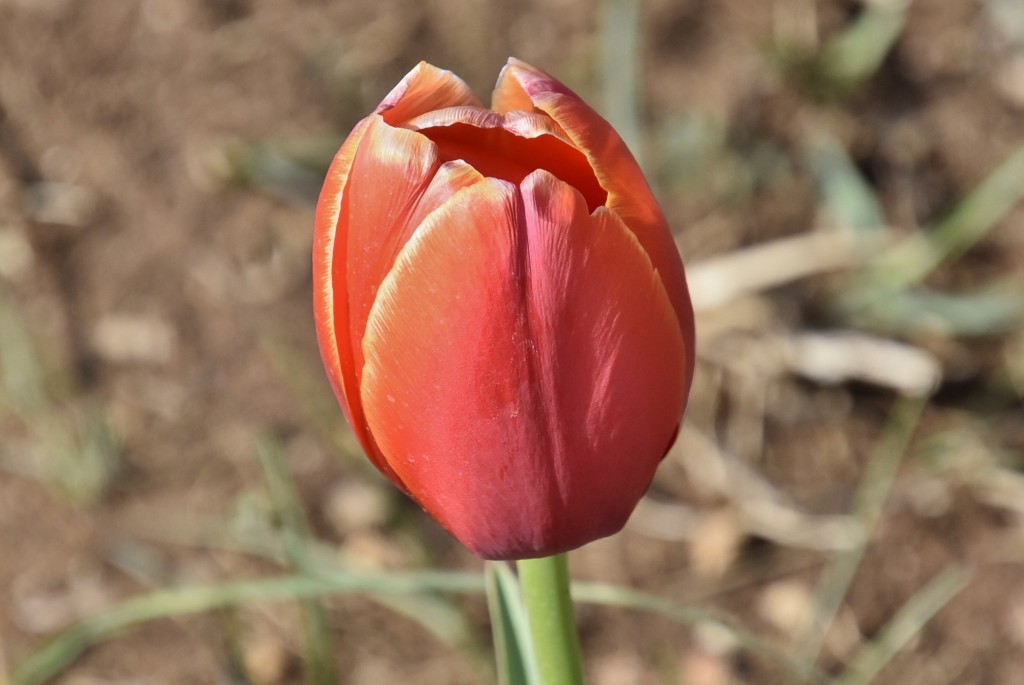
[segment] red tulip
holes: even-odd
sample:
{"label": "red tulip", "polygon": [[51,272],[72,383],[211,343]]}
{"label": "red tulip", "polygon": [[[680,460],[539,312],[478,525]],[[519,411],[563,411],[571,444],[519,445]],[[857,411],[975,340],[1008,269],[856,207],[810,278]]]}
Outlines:
{"label": "red tulip", "polygon": [[332,387],[372,463],[475,554],[490,559],[530,558],[566,551],[619,530],[650,483],[658,463],[674,440],[686,403],[694,362],[693,316],[682,265],[665,220],[635,160],[609,124],[563,84],[538,69],[512,58],[500,74],[489,111],[455,75],[422,62],[353,130],[332,163],[317,208],[314,251],[315,318],[321,352]]}

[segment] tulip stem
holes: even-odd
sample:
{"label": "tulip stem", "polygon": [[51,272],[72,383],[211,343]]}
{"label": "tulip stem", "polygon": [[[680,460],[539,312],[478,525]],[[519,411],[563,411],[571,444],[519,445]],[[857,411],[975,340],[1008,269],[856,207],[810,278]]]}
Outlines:
{"label": "tulip stem", "polygon": [[569,587],[567,557],[564,553],[542,558],[517,561],[517,566],[539,673],[542,685],[582,685],[583,681],[580,651]]}

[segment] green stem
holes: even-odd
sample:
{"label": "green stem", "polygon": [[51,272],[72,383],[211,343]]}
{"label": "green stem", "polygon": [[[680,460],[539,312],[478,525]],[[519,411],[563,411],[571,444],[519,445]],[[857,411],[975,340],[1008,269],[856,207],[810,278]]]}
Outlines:
{"label": "green stem", "polygon": [[569,588],[569,579],[566,554],[560,554],[548,557],[517,561],[517,567],[542,685],[582,685],[583,681],[580,652]]}

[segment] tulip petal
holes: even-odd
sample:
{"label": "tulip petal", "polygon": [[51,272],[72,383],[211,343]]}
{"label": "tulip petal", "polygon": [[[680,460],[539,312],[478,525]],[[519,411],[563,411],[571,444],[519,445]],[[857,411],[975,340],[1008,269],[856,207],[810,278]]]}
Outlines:
{"label": "tulip petal", "polygon": [[494,110],[503,114],[513,110],[542,111],[551,117],[588,159],[601,185],[608,193],[607,207],[616,213],[636,236],[664,281],[685,338],[693,340],[693,314],[687,289],[683,267],[666,221],[637,163],[625,144],[609,124],[570,89],[552,76],[519,60],[511,58],[499,76],[492,100]]}
{"label": "tulip petal", "polygon": [[362,343],[365,360],[361,390],[368,426],[392,469],[416,499],[471,550],[488,559],[540,556],[570,549],[619,530],[645,489],[676,428],[683,409],[688,373],[685,348],[674,312],[651,262],[630,231],[603,207],[591,217],[581,194],[546,171],[538,171],[525,178],[521,191],[506,182],[490,178],[458,192],[425,220],[403,249],[378,292]]}
{"label": "tulip petal", "polygon": [[511,57],[507,64],[499,74],[496,86],[492,94],[491,110],[503,114],[515,111],[533,112],[535,108],[533,101],[520,82],[509,73],[513,64],[529,66]]}
{"label": "tulip petal", "polygon": [[338,156],[325,185],[318,210],[314,267],[317,284],[316,312],[318,335],[331,382],[357,437],[375,465],[400,486],[405,487],[387,465],[366,426],[358,389],[363,362],[361,341],[367,317],[378,286],[393,263],[396,255],[423,218],[460,188],[483,179],[476,171],[461,162],[440,165],[434,144],[416,133],[388,126],[379,116],[372,116],[361,122]]}
{"label": "tulip petal", "polygon": [[378,106],[374,113],[381,114],[386,122],[395,126],[424,113],[444,108],[465,105],[482,107],[482,103],[472,92],[468,85],[452,72],[439,69],[425,62],[421,62],[412,69]]}
{"label": "tulip petal", "polygon": [[[343,285],[338,293],[335,288],[335,270],[341,267],[335,262],[335,247],[343,194],[357,149],[365,134],[370,120],[364,119],[356,125],[333,159],[320,194],[316,210],[313,247],[314,316],[319,346],[330,384],[344,411],[350,425],[354,425],[349,397],[358,404],[358,393],[346,387],[335,321],[347,322],[347,289]],[[348,347],[348,333],[340,335],[344,345]],[[342,235],[342,245],[348,243]]]}
{"label": "tulip petal", "polygon": [[672,442],[685,407],[693,367],[687,361],[691,342],[683,338],[665,286],[636,237],[614,213],[602,207],[588,217],[582,200],[572,188],[542,170],[526,178],[522,186],[529,259],[529,325],[538,353],[538,382],[543,386],[544,404],[553,423],[551,451],[565,511],[578,524],[594,525],[591,517],[604,520],[607,536],[621,528],[651,481],[658,464]]}
{"label": "tulip petal", "polygon": [[503,115],[503,128],[518,136],[529,138],[533,138],[543,135],[549,135],[558,139],[567,145],[575,147],[572,141],[561,128],[549,116],[531,111],[519,111],[515,110],[507,112]]}
{"label": "tulip petal", "polygon": [[339,220],[339,234],[343,226],[347,244],[345,253],[336,255],[335,263],[345,264],[345,285],[348,296],[349,318],[347,322],[338,322],[338,335],[347,330],[353,350],[357,376],[362,365],[360,346],[367,318],[379,285],[408,236],[407,224],[440,165],[436,147],[426,137],[404,129],[391,127],[378,117],[372,117],[365,136],[355,156]]}
{"label": "tulip petal", "polygon": [[464,124],[478,128],[496,128],[501,126],[503,119],[501,115],[482,107],[464,106],[459,106],[429,111],[404,121],[402,127],[417,131],[428,128],[449,126],[455,124]]}
{"label": "tulip petal", "polygon": [[[444,204],[461,189],[482,181],[485,177],[464,161],[455,159],[442,164],[419,200],[415,208],[409,217],[405,226],[397,228],[401,233],[396,241],[397,245],[404,246],[429,214]],[[393,265],[397,252],[389,256],[388,269]],[[380,282],[386,274],[381,272],[376,280]]]}
{"label": "tulip petal", "polygon": [[438,145],[441,158],[447,160],[464,160],[486,176],[503,179],[518,184],[530,173],[539,168],[546,169],[578,189],[585,197],[591,210],[606,203],[607,194],[598,181],[587,159],[548,116],[531,112],[511,112],[504,116],[478,107],[462,106],[448,108],[423,114],[404,123],[403,127],[420,132]]}
{"label": "tulip petal", "polygon": [[401,127],[418,131],[431,128],[449,126],[456,124],[465,124],[479,128],[502,128],[516,136],[524,138],[535,138],[547,134],[574,148],[574,144],[561,128],[547,115],[530,111],[509,111],[503,115],[480,107],[460,106],[427,112],[404,122]]}
{"label": "tulip petal", "polygon": [[[469,528],[495,523],[491,538],[502,538],[504,527],[529,529],[528,518],[548,510],[543,492],[553,480],[533,451],[522,450],[517,469],[537,476],[532,487],[525,487],[506,454],[495,453],[495,444],[506,443],[510,450],[518,451],[510,422],[520,406],[519,391],[507,379],[525,377],[523,354],[503,343],[513,323],[516,293],[507,280],[514,261],[511,235],[516,219],[515,190],[509,183],[490,178],[456,194],[451,201],[430,215],[403,250],[381,287],[368,323],[363,348],[366,361],[361,388],[368,423],[390,466],[429,513],[475,552],[488,548],[487,536]],[[518,500],[517,511],[507,512],[507,495]],[[485,489],[501,490],[491,500]]]}

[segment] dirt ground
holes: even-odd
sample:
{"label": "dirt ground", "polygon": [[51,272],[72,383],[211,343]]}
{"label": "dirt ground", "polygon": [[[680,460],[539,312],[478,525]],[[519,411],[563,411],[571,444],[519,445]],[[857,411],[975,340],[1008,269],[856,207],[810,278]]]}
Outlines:
{"label": "dirt ground", "polygon": [[[122,599],[163,587],[266,576],[284,569],[256,544],[276,528],[258,452],[279,450],[294,478],[315,538],[343,563],[363,569],[483,568],[365,464],[323,379],[312,326],[309,255],[313,204],[325,161],[353,125],[421,58],[457,72],[485,99],[508,54],[552,71],[602,108],[601,50],[617,50],[596,3],[574,0],[491,3],[484,0],[207,0],[0,0],[0,447],[0,678],[57,631]],[[574,577],[630,586],[725,614],[793,655],[816,608],[818,579],[847,562],[857,569],[826,634],[819,666],[835,676],[868,644],[891,644],[890,621],[916,597],[917,624],[875,679],[847,683],[1017,685],[1024,677],[1024,335],[1020,327],[1024,219],[1011,178],[981,204],[1001,209],[943,263],[920,278],[924,288],[954,295],[994,288],[1006,298],[956,301],[951,325],[915,304],[885,321],[851,315],[842,298],[889,247],[858,257],[852,248],[802,256],[806,277],[785,278],[714,303],[719,290],[697,291],[742,250],[775,240],[837,233],[843,207],[878,208],[860,227],[880,231],[887,246],[938,223],[1024,143],[1024,16],[1014,0],[913,0],[884,59],[861,78],[845,80],[820,65],[866,10],[855,0],[650,0],[642,5],[641,153],[675,230],[699,300],[700,361],[687,428],[625,532],[572,554]],[[239,608],[147,623],[92,647],[52,680],[63,684],[309,683],[310,665],[295,605],[252,603]],[[371,685],[492,682],[486,609],[482,597],[452,597],[457,637],[427,628],[411,602],[404,611],[366,597],[332,598],[325,607],[340,682]],[[600,685],[770,683],[796,682],[776,663],[717,631],[631,610],[580,605],[579,620],[589,682]],[[828,379],[805,364],[816,333],[842,361],[867,359],[867,368]],[[845,549],[856,548],[851,510],[868,520],[876,503],[879,517],[860,565]],[[889,421],[906,407],[922,384],[936,386],[917,420]],[[967,583],[940,602],[928,584],[945,571]],[[913,427],[909,449],[888,448],[886,434]],[[871,341],[851,348],[833,334],[853,331]],[[890,491],[885,473],[903,457]]]}

